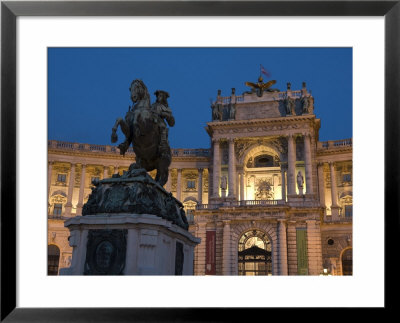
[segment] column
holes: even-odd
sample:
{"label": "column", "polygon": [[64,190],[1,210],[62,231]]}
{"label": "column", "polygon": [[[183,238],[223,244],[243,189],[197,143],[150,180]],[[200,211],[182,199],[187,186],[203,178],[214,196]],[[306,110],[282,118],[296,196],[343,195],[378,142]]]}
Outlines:
{"label": "column", "polygon": [[79,196],[77,208],[77,215],[82,215],[82,211],[84,195],[85,184],[86,166],[85,164],[82,164],[82,168],[80,184]]}
{"label": "column", "polygon": [[181,196],[181,181],[182,169],[177,169],[177,188],[176,197],[180,202]]}
{"label": "column", "polygon": [[235,188],[235,197],[237,200],[238,202],[240,199],[240,191],[239,187],[240,179],[240,174],[237,170],[235,180],[236,183]]}
{"label": "column", "polygon": [[213,186],[211,185],[213,177],[213,172],[211,167],[209,167],[208,170],[208,199],[207,203],[209,203],[209,198],[213,196]]}
{"label": "column", "polygon": [[167,192],[171,192],[172,175],[172,171],[170,168],[168,171],[168,179],[166,185],[166,190]]}
{"label": "column", "polygon": [[331,183],[331,198],[332,202],[331,209],[331,214],[332,218],[331,218],[333,221],[338,220],[339,216],[339,210],[340,208],[338,204],[337,197],[337,186],[335,172],[335,167],[334,162],[329,162],[330,167]]}
{"label": "column", "polygon": [[281,183],[282,199],[284,201],[286,201],[286,171],[283,165],[281,165]]}
{"label": "column", "polygon": [[204,169],[200,168],[198,170],[198,196],[197,201],[198,199],[198,204],[204,204],[202,203],[203,185],[202,180],[203,174],[203,170]]}
{"label": "column", "polygon": [[296,151],[294,138],[293,134],[289,134],[288,139],[288,195],[295,195],[296,193],[295,169],[296,155]]}
{"label": "column", "polygon": [[325,200],[325,189],[324,170],[324,164],[323,162],[319,162],[317,168],[318,166],[318,179],[319,193],[319,197],[321,206],[325,208],[326,207]]}
{"label": "column", "polygon": [[223,265],[222,272],[223,270],[223,275],[231,275],[231,234],[230,225],[229,221],[224,221],[223,234]]}
{"label": "column", "polygon": [[311,150],[311,135],[307,133],[304,137],[305,160],[305,167],[306,187],[306,194],[311,194],[313,193],[312,180],[312,171]]}
{"label": "column", "polygon": [[102,167],[104,168],[103,171],[103,179],[107,178],[108,174],[107,171],[107,167],[106,166]]}
{"label": "column", "polygon": [[234,146],[234,139],[229,139],[229,143],[228,141],[229,147],[228,154],[229,158],[228,165],[228,183],[229,187],[228,196],[232,198],[235,197],[235,181],[236,167],[235,163]]}
{"label": "column", "polygon": [[214,139],[213,142],[213,196],[215,197],[219,197],[219,186],[220,166],[220,146],[219,139]]}
{"label": "column", "polygon": [[240,174],[240,201],[244,201],[245,197],[244,198],[245,186],[245,175],[244,171],[241,171]]}
{"label": "column", "polygon": [[65,206],[65,215],[67,216],[71,216],[72,204],[73,191],[75,179],[75,164],[71,164],[71,168],[70,172],[68,188],[67,202]]}
{"label": "column", "polygon": [[51,161],[48,164],[48,197],[50,193],[51,182],[52,176],[52,171],[53,163],[55,162]]}
{"label": "column", "polygon": [[279,229],[279,259],[280,263],[279,272],[280,275],[288,275],[288,271],[287,252],[287,246],[286,225],[286,220],[279,219],[278,221]]}
{"label": "column", "polygon": [[337,207],[338,206],[337,199],[337,187],[336,180],[334,163],[329,161],[331,180],[331,193],[332,205],[333,207]]}
{"label": "column", "polygon": [[114,169],[114,174],[119,174],[119,170],[118,166],[115,166]]}

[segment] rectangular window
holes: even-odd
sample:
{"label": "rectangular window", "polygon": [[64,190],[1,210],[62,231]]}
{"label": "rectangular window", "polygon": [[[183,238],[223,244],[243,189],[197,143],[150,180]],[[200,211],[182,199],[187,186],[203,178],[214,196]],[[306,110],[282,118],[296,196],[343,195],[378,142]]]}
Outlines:
{"label": "rectangular window", "polygon": [[352,217],[352,205],[345,205],[345,217]]}
{"label": "rectangular window", "polygon": [[62,212],[62,204],[54,204],[53,215],[57,216],[61,216]]}
{"label": "rectangular window", "polygon": [[343,182],[351,182],[351,174],[344,174],[343,177]]}
{"label": "rectangular window", "polygon": [[195,181],[187,181],[187,188],[190,189],[194,189],[195,187]]}
{"label": "rectangular window", "polygon": [[58,174],[57,179],[58,182],[62,182],[65,183],[66,181],[66,174]]}

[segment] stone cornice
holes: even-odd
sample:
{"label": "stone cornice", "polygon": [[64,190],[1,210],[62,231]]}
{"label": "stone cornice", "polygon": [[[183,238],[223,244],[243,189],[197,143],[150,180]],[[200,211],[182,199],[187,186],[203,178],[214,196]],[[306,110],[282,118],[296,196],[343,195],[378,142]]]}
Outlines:
{"label": "stone cornice", "polygon": [[[48,156],[52,155],[53,157],[60,156],[65,156],[75,158],[73,157],[82,158],[94,158],[98,160],[102,159],[111,160],[125,161],[131,163],[135,161],[135,154],[126,154],[125,157],[119,154],[111,153],[98,152],[88,151],[81,151],[58,149],[48,149]],[[172,156],[172,163],[177,162],[198,162],[209,163],[211,158],[204,156],[176,156],[178,157]],[[50,161],[57,162],[57,158],[51,158]]]}
{"label": "stone cornice", "polygon": [[119,154],[115,153],[107,153],[96,151],[84,151],[72,150],[60,149],[56,149],[52,148],[54,149],[48,149],[48,155],[57,155],[72,156],[70,157],[77,156],[81,157],[98,158],[96,159],[102,158],[111,159],[130,160],[134,160],[136,155],[132,154],[126,154],[125,157]]}
{"label": "stone cornice", "polygon": [[207,124],[206,130],[210,136],[216,139],[220,139],[232,137],[238,138],[239,137],[249,137],[278,136],[284,136],[290,133],[293,134],[308,134],[315,135],[320,125],[319,120],[315,118],[315,115],[306,115],[304,116],[283,117],[275,118],[245,120],[241,120],[218,122],[211,122]]}
{"label": "stone cornice", "polygon": [[225,121],[211,122],[207,123],[208,127],[211,127],[216,129],[229,127],[230,128],[233,126],[261,126],[267,124],[290,124],[302,122],[313,121],[320,122],[320,119],[318,119],[313,115],[302,115],[298,116],[291,116],[271,118],[258,119],[242,120],[231,120]]}
{"label": "stone cornice", "polygon": [[318,149],[317,152],[316,157],[328,156],[342,154],[346,154],[351,153],[352,155],[352,147],[350,146],[346,147],[341,147],[326,149]]}

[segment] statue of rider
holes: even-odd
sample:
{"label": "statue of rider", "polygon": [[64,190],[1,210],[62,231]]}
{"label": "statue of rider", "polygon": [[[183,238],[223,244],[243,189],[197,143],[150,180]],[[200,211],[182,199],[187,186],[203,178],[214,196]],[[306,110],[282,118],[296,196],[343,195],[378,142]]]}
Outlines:
{"label": "statue of rider", "polygon": [[170,154],[170,148],[168,140],[168,128],[165,122],[166,121],[170,127],[173,127],[175,123],[175,120],[172,114],[172,111],[169,106],[167,100],[169,97],[169,92],[158,90],[154,93],[156,97],[156,102],[152,104],[151,109],[155,114],[157,116],[154,122],[158,124],[160,132],[160,138],[159,151],[161,155],[166,154]]}

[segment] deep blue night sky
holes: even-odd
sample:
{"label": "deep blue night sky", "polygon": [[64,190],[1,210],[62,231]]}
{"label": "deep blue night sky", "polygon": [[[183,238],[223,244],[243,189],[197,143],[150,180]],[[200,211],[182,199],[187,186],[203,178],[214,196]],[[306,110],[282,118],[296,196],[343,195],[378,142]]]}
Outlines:
{"label": "deep blue night sky", "polygon": [[[117,117],[124,117],[129,105],[131,105],[129,87],[133,79],[142,79],[148,88],[153,103],[155,97],[153,93],[158,89],[167,91],[170,95],[168,101],[177,123],[169,132],[170,144],[172,148],[210,148],[209,137],[204,128],[211,119],[210,99],[215,100],[218,88],[222,90],[222,96],[229,96],[232,88],[236,88],[237,96],[250,89],[243,84],[247,81],[256,82],[260,72],[260,63],[271,73],[271,79],[278,81],[273,87],[286,91],[286,83],[291,82],[293,90],[299,90],[304,80],[307,84],[307,89],[312,91],[315,101],[315,115],[321,119],[320,141],[344,139],[352,137],[352,48],[347,48],[48,48],[48,139],[84,143],[110,145],[111,129]],[[116,144],[120,143],[124,138],[119,130],[119,139]]]}

